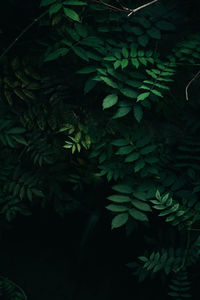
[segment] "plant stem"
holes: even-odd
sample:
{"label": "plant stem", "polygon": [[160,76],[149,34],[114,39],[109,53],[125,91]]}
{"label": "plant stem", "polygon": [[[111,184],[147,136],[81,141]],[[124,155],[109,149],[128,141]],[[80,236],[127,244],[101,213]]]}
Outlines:
{"label": "plant stem", "polygon": [[41,19],[47,14],[49,10],[46,10],[46,11],[42,13],[39,17],[35,19],[26,27],[24,29],[15,39],[3,52],[0,57],[0,61],[9,51],[17,42],[33,25]]}

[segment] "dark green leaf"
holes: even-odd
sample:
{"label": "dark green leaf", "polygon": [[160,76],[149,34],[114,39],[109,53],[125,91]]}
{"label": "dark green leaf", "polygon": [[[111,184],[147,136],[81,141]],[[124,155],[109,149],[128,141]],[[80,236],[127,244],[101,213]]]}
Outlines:
{"label": "dark green leaf", "polygon": [[128,213],[123,213],[121,214],[120,214],[114,217],[112,221],[111,227],[112,229],[121,227],[122,226],[127,223],[128,219]]}
{"label": "dark green leaf", "polygon": [[135,219],[141,221],[148,221],[148,217],[143,213],[134,208],[133,208],[129,210],[129,214]]}
{"label": "dark green leaf", "polygon": [[139,209],[146,212],[150,212],[152,211],[151,208],[146,202],[135,199],[134,198],[131,202],[133,205],[134,206]]}
{"label": "dark green leaf", "polygon": [[125,206],[119,205],[111,204],[105,207],[107,208],[107,209],[113,212],[124,212],[128,210],[129,209]]}
{"label": "dark green leaf", "polygon": [[110,195],[112,196],[107,197],[107,199],[113,201],[113,202],[122,203],[130,202],[131,200],[128,196],[116,194],[114,195]]}

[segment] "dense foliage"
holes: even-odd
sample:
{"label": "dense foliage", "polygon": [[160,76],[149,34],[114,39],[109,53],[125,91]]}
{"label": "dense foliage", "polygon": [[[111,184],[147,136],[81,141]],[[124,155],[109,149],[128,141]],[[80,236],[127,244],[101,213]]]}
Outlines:
{"label": "dense foliage", "polygon": [[[130,14],[131,1],[122,5],[117,1],[108,1],[42,0],[36,10],[41,15],[19,31],[17,40],[8,41],[2,27],[1,49],[0,106],[0,211],[2,219],[10,222],[18,214],[30,215],[34,205],[51,206],[62,216],[74,210],[93,211],[100,209],[105,202],[102,189],[110,190],[106,207],[112,217],[112,229],[124,226],[127,235],[134,237],[134,232],[140,230],[145,237],[143,246],[144,252],[128,264],[141,282],[146,278],[161,280],[168,283],[168,295],[176,299],[190,298],[192,287],[190,277],[193,273],[195,264],[199,263],[200,247],[199,223],[200,217],[199,193],[200,189],[200,167],[198,163],[200,158],[198,77],[200,52],[200,34],[194,29],[195,15],[190,20],[179,1],[158,1],[147,7],[140,9],[134,14]],[[140,7],[144,2],[134,1],[135,8]],[[14,297],[9,299],[23,299]]]}

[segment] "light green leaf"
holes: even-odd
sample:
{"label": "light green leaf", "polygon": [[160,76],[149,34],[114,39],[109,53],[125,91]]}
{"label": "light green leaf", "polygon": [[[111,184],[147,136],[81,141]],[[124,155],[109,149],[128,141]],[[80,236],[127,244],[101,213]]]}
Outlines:
{"label": "light green leaf", "polygon": [[150,94],[150,92],[147,92],[143,93],[139,95],[138,94],[137,101],[141,101],[147,98]]}
{"label": "light green leaf", "polygon": [[80,21],[79,15],[73,10],[68,8],[64,8],[64,12],[67,17],[75,21],[79,21],[78,22]]}
{"label": "light green leaf", "polygon": [[129,209],[125,206],[119,205],[111,204],[105,207],[107,208],[107,209],[113,212],[124,212],[128,210]]}
{"label": "light green leaf", "polygon": [[164,97],[163,96],[159,91],[155,90],[151,90],[152,93],[160,97]]}
{"label": "light green leaf", "polygon": [[128,48],[123,47],[122,50],[122,56],[123,54],[124,58],[128,58],[129,54],[128,50],[126,49]]}
{"label": "light green leaf", "polygon": [[121,214],[120,214],[114,217],[112,221],[111,227],[112,229],[121,227],[122,226],[127,223],[128,219],[128,213],[123,213]]}
{"label": "light green leaf", "polygon": [[132,58],[131,61],[134,67],[136,67],[137,70],[139,67],[139,62],[137,58]]}
{"label": "light green leaf", "polygon": [[110,56],[106,57],[103,59],[106,61],[116,61],[116,57]]}
{"label": "light green leaf", "polygon": [[128,59],[122,59],[121,62],[121,68],[123,69],[127,67],[128,65]]}
{"label": "light green leaf", "polygon": [[132,109],[131,106],[124,106],[126,107],[122,107],[118,108],[117,112],[113,115],[112,119],[115,119],[120,118],[128,114],[131,110]]}
{"label": "light green leaf", "polygon": [[112,202],[123,203],[130,202],[131,200],[128,196],[116,194],[112,195],[106,198],[109,200],[114,201]]}
{"label": "light green leaf", "polygon": [[117,82],[116,84],[114,81],[107,77],[101,76],[100,78],[109,86],[113,87],[114,88],[118,88]]}
{"label": "light green leaf", "polygon": [[105,109],[109,108],[113,106],[117,103],[118,99],[118,95],[116,94],[111,94],[107,96],[103,99],[103,109]]}
{"label": "light green leaf", "polygon": [[114,66],[115,71],[121,64],[121,61],[120,60],[116,60],[114,64],[113,63]]}
{"label": "light green leaf", "polygon": [[133,208],[129,210],[129,214],[135,219],[141,221],[148,221],[148,217],[143,213],[134,208]]}

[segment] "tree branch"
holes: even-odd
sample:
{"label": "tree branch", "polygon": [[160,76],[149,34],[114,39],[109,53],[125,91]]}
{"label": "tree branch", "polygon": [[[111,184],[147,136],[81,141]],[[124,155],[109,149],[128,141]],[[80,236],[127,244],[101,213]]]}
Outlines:
{"label": "tree branch", "polygon": [[137,13],[138,11],[147,7],[157,2],[158,2],[158,0],[154,0],[143,5],[136,8],[137,9],[132,9],[125,7],[121,5],[122,9],[111,5],[107,3],[100,0],[92,0],[95,2],[101,4],[110,8],[117,11],[124,12],[128,13],[127,17],[129,17],[133,14]]}
{"label": "tree branch", "polygon": [[196,80],[196,78],[200,75],[200,71],[198,71],[196,75],[190,80],[185,89],[186,100],[189,100],[188,93],[188,89],[192,82]]}

